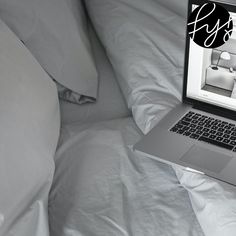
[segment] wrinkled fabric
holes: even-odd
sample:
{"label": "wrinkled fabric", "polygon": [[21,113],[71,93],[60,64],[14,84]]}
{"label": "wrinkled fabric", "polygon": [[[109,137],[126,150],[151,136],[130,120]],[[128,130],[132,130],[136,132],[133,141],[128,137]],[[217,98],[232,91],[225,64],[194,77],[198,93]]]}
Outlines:
{"label": "wrinkled fabric", "polygon": [[86,0],[88,11],[97,32],[106,50],[113,67],[129,108],[131,109],[135,120],[141,130],[146,133],[177,104],[181,101],[181,97],[183,74],[185,43],[185,30],[187,11],[187,0],[177,1],[170,0],[166,1],[158,0],[99,0]]}
{"label": "wrinkled fabric", "polygon": [[21,42],[8,28],[1,20],[0,23],[0,69],[1,73],[0,80],[0,236],[49,236],[48,215],[48,196],[52,181],[54,172],[54,161],[53,159],[58,141],[60,125],[59,106],[56,87],[54,83],[50,80],[47,74]]}
{"label": "wrinkled fabric", "polygon": [[104,120],[108,120],[120,118],[127,117],[131,115],[131,111],[127,107],[125,100],[118,84],[113,70],[106,55],[104,50],[93,29],[92,30],[90,26],[90,35],[91,41],[94,57],[95,62],[98,73],[98,80],[99,82],[97,99],[96,103],[90,103],[82,106],[78,106],[75,104],[66,102],[61,100],[60,103],[62,124],[77,123],[91,122],[95,122]]}
{"label": "wrinkled fabric", "polygon": [[55,158],[56,168],[54,180],[50,196],[49,205],[51,236],[137,236],[204,236],[192,210],[187,192],[180,186],[172,168],[155,160],[147,158],[134,152],[132,146],[140,139],[141,134],[131,118],[119,120],[108,121],[95,124],[69,125],[63,127],[58,149]]}
{"label": "wrinkled fabric", "polygon": [[72,90],[67,88],[56,81],[54,81],[56,84],[58,92],[59,98],[60,98],[66,101],[76,104],[80,104],[91,103],[96,101],[96,99],[92,97],[82,95],[72,91]]}
{"label": "wrinkled fabric", "polygon": [[[141,130],[145,133],[149,132],[157,123],[162,118],[181,100],[183,75],[185,34],[187,7],[187,1],[178,1],[170,0],[166,1],[156,0],[150,0],[146,1],[138,0],[87,0],[86,2],[91,18],[102,41],[106,49],[115,71],[128,105],[132,110],[135,121]],[[214,180],[198,174],[192,173],[198,181],[193,181],[193,178],[188,179],[189,173],[179,169],[184,177],[179,180],[189,193],[191,197],[193,208],[204,231],[207,236],[218,235],[235,235],[236,232],[234,222],[236,222],[234,203],[235,189],[228,186],[227,191],[221,185]],[[219,197],[218,201],[212,200],[215,196]],[[201,187],[205,188],[207,192],[200,191]],[[182,179],[189,180],[183,183]],[[218,213],[221,208],[222,214]],[[201,184],[200,188],[198,185],[199,181]],[[221,222],[225,222],[224,226]]]}
{"label": "wrinkled fabric", "polygon": [[193,208],[204,232],[208,236],[235,236],[236,232],[236,187],[223,182],[212,179],[204,175],[201,175],[186,171],[178,167],[175,167],[176,174],[182,186],[188,191]]}

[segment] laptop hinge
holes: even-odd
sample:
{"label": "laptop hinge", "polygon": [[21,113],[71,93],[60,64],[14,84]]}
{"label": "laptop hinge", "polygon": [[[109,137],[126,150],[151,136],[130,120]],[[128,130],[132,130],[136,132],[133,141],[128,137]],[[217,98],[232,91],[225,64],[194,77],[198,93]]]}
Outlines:
{"label": "laptop hinge", "polygon": [[205,112],[212,113],[212,114],[227,118],[233,120],[235,120],[236,122],[236,115],[234,115],[234,112],[222,111],[222,108],[214,108],[212,107],[210,108],[202,105],[194,104],[193,107],[195,109],[201,110]]}

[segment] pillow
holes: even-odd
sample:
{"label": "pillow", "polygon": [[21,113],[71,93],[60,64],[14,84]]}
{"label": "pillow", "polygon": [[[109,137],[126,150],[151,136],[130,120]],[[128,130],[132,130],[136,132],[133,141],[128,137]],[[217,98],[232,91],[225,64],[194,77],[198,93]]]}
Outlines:
{"label": "pillow", "polygon": [[47,210],[48,195],[53,177],[54,171],[54,156],[58,140],[60,127],[59,106],[57,92],[55,84],[51,81],[46,73],[17,37],[12,33],[4,23],[0,19],[0,72],[1,76],[0,83],[0,192],[0,235],[15,235],[19,236],[38,235],[49,235]]}
{"label": "pillow", "polygon": [[185,43],[185,31],[187,8],[187,0],[183,1],[176,1],[148,0],[144,2],[143,0],[102,0],[98,1],[94,0],[87,0],[86,2],[89,13],[96,30],[106,49],[107,53],[116,73],[118,80],[127,102],[129,108],[131,108],[135,121],[141,130],[146,133],[181,100],[181,96],[183,76],[184,55]]}
{"label": "pillow", "polygon": [[57,82],[68,90],[72,90],[77,95],[73,95],[70,91],[70,96],[59,93],[63,98],[73,102],[83,103],[85,99],[77,99],[81,96],[87,96],[93,98],[88,101],[94,101],[97,95],[97,74],[92,55],[90,44],[87,33],[87,28],[85,15],[83,6],[80,0],[40,0],[36,1],[28,0],[0,0],[0,13],[1,17],[7,24],[25,44],[41,65]]}

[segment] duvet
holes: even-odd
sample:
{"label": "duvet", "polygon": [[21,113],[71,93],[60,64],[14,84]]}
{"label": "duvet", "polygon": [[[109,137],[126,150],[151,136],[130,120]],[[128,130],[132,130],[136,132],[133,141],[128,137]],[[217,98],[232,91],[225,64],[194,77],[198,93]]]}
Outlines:
{"label": "duvet", "polygon": [[[127,104],[131,108],[134,119],[136,123],[143,133],[147,133],[162,118],[180,101],[182,92],[184,48],[185,42],[185,29],[187,18],[187,1],[161,0],[146,0],[145,3],[141,0],[100,0],[99,2],[95,0],[87,0],[86,3],[90,16],[111,61],[121,87],[126,99]],[[174,167],[178,179],[183,187],[188,191],[193,209],[206,236],[221,236],[223,235],[232,236],[236,234],[236,191],[235,187],[217,181],[204,176],[178,169]]]}
{"label": "duvet", "polygon": [[63,127],[59,147],[55,158],[56,170],[50,195],[49,208],[51,236],[133,236],[163,236],[203,236],[201,228],[192,209],[187,192],[180,185],[171,167],[133,152],[133,144],[137,142],[142,135],[131,117],[126,119],[116,120],[84,125],[67,125]]}

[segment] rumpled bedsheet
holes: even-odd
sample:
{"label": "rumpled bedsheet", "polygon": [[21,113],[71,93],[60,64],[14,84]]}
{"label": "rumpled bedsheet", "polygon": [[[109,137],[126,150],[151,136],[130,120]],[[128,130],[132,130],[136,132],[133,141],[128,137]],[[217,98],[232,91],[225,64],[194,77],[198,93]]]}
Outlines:
{"label": "rumpled bedsheet", "polygon": [[[100,38],[106,49],[107,53],[116,73],[118,81],[125,96],[127,104],[132,109],[132,113],[135,121],[143,133],[147,133],[181,100],[184,65],[184,56],[185,32],[187,16],[187,0],[178,1],[174,0],[106,0],[87,0],[86,3],[89,13]],[[206,236],[236,236],[236,227],[235,188],[229,185],[225,188],[226,185],[204,176],[193,173],[191,174],[197,178],[188,178],[189,173],[179,168],[178,172],[182,171],[182,177],[178,179],[182,185],[189,193],[194,211]]]}
{"label": "rumpled bedsheet", "polygon": [[109,59],[114,69],[119,84],[126,100],[128,106],[132,111],[133,116],[136,123],[141,130],[146,133],[157,124],[160,119],[164,117],[167,113],[181,101],[183,75],[184,67],[185,33],[187,14],[187,0],[175,1],[177,0],[106,0],[87,0],[86,5],[91,19],[98,35],[106,50]]}
{"label": "rumpled bedsheet", "polygon": [[189,195],[192,205],[194,211],[206,236],[235,236],[236,234],[236,187],[232,185],[216,180],[204,175],[198,174],[183,170],[179,167],[175,166],[174,169],[179,180],[182,186],[188,191]]}
{"label": "rumpled bedsheet", "polygon": [[153,159],[148,158],[133,152],[132,146],[140,139],[141,134],[131,118],[86,125],[68,125],[63,127],[58,150],[55,158],[56,168],[53,184],[50,195],[49,208],[51,236],[158,236],[203,236],[202,232],[191,206],[187,192],[181,187],[172,168]]}

